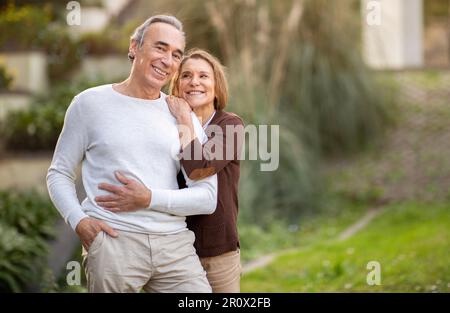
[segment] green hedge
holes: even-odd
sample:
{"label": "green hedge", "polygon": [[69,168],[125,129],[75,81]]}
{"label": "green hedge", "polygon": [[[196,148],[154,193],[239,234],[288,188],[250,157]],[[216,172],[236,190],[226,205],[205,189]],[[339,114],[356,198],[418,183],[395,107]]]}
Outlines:
{"label": "green hedge", "polygon": [[12,77],[7,71],[5,66],[1,65],[0,66],[0,90],[7,90],[10,86],[12,82],[13,78]]}
{"label": "green hedge", "polygon": [[43,196],[35,192],[0,191],[0,292],[16,292],[25,291],[28,286],[38,283],[45,271],[46,267],[46,257],[48,250],[47,240],[53,236],[53,228],[57,216],[57,212],[47,197]]}
{"label": "green hedge", "polygon": [[82,56],[83,48],[79,46],[77,41],[71,38],[67,30],[66,24],[58,19],[56,9],[49,4],[42,6],[25,5],[23,6],[16,6],[10,3],[6,8],[0,11],[0,46],[2,51],[24,51],[35,50],[44,51],[48,56],[47,60],[48,64],[49,77],[53,81],[60,79],[69,77],[70,73],[79,66]]}
{"label": "green hedge", "polygon": [[129,41],[129,33],[124,32],[114,28],[115,27],[110,27],[101,32],[93,32],[82,34],[79,39],[78,44],[82,50],[84,55],[95,55],[99,56],[109,54],[121,54],[125,57],[127,53],[128,49]]}
{"label": "green hedge", "polygon": [[42,95],[34,97],[28,110],[10,112],[5,119],[0,125],[0,134],[4,141],[7,148],[13,150],[25,150],[29,151],[38,150],[53,150],[55,146],[63,125],[66,110],[75,95],[84,90],[90,87],[101,84],[98,82],[89,82],[83,81],[83,82],[61,85],[55,88],[47,95]]}

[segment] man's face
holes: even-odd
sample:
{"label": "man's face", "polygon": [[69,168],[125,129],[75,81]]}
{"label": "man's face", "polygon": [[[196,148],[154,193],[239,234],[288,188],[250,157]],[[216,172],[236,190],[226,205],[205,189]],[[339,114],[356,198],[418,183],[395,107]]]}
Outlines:
{"label": "man's face", "polygon": [[135,74],[147,84],[155,88],[161,89],[171,78],[178,69],[181,61],[185,45],[185,40],[183,34],[173,26],[165,23],[154,23],[148,27],[144,36],[143,44],[139,49],[138,43],[133,42],[130,48],[135,57],[134,62],[134,68]]}

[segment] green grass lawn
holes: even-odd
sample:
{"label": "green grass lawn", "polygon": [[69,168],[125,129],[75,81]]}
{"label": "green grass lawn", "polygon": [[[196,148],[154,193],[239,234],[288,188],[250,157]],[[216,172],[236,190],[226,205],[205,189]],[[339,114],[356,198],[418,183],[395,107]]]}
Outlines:
{"label": "green grass lawn", "polygon": [[[242,279],[242,292],[409,292],[450,292],[450,204],[424,204],[410,203],[385,206],[385,211],[371,222],[366,228],[347,240],[340,242],[335,239],[325,240],[321,237],[296,251],[282,255],[268,266],[245,275]],[[381,285],[369,286],[366,281],[366,276],[371,271],[365,268],[370,261],[378,261],[381,267]]]}
{"label": "green grass lawn", "polygon": [[307,246],[314,242],[328,240],[336,237],[344,230],[362,217],[367,209],[367,203],[355,201],[354,202],[346,201],[345,205],[338,199],[330,199],[327,200],[328,210],[318,212],[314,215],[304,216],[288,222],[282,220],[274,221],[266,227],[262,227],[256,224],[251,224],[243,222],[239,223],[239,231],[241,251],[241,260],[243,264],[267,254],[270,254],[278,251]]}

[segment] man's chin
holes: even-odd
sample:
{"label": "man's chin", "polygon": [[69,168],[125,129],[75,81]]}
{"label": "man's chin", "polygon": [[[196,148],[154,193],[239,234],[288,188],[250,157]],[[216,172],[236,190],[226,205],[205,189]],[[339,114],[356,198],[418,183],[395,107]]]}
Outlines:
{"label": "man's chin", "polygon": [[152,76],[151,78],[147,79],[146,83],[151,86],[155,88],[157,88],[162,89],[169,81],[169,79],[159,79]]}

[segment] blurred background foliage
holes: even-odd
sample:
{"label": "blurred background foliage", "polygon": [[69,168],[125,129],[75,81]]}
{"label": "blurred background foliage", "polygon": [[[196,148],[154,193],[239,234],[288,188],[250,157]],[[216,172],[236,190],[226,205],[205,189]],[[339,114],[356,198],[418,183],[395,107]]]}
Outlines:
{"label": "blurred background foliage", "polygon": [[1,65],[0,66],[0,90],[7,90],[10,86],[12,82],[13,78],[11,74],[9,73],[8,72],[5,66]]}
{"label": "blurred background foliage", "polygon": [[43,94],[34,96],[27,110],[14,111],[8,114],[4,121],[0,125],[0,131],[4,137],[4,143],[9,149],[19,151],[50,151],[54,149],[60,132],[62,128],[66,111],[74,96],[83,90],[101,84],[101,82],[89,81],[85,81],[81,80],[71,84],[60,84],[53,87],[51,94]]}
{"label": "blurred background foliage", "polygon": [[51,80],[55,81],[62,78],[68,78],[72,70],[79,66],[81,55],[81,47],[70,37],[64,24],[60,23],[60,18],[55,14],[55,10],[51,4],[45,4],[38,6],[27,5],[19,6],[14,5],[13,2],[9,2],[2,9],[0,15],[0,27],[3,31],[0,32],[0,46],[2,51],[25,51],[34,50],[45,51],[48,56],[49,75]]}
{"label": "blurred background foliage", "polygon": [[19,192],[11,190],[0,191],[0,292],[5,292],[10,291],[15,292],[26,291],[32,284],[39,285],[41,280],[45,274],[47,262],[48,245],[47,241],[54,235],[54,228],[56,219],[58,215],[48,198],[35,192]]}

